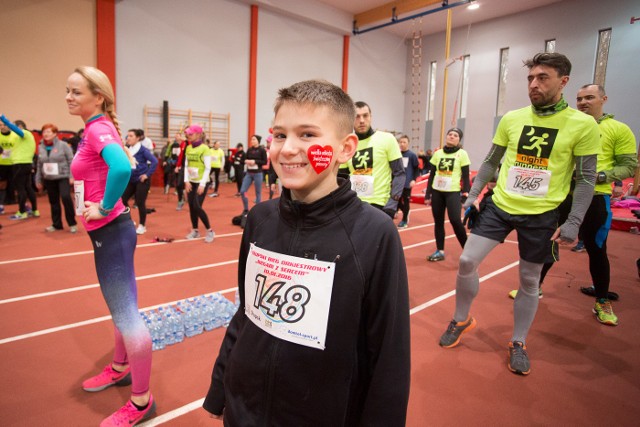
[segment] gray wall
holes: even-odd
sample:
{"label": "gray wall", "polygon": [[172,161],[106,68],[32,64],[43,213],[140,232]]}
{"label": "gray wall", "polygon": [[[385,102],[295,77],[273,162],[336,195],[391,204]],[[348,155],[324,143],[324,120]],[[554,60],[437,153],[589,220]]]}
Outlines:
{"label": "gray wall", "polygon": [[[471,54],[467,113],[464,143],[472,161],[471,169],[476,169],[490,147],[495,124],[500,48],[510,48],[506,100],[506,110],[516,109],[529,104],[526,79],[527,71],[521,62],[544,49],[544,40],[556,38],[556,51],[567,55],[574,65],[570,80],[563,93],[571,106],[575,107],[575,96],[579,87],[593,80],[598,30],[612,27],[612,35],[605,87],[609,98],[604,110],[630,126],[636,137],[640,136],[640,116],[638,112],[640,57],[640,22],[630,25],[630,17],[640,13],[637,0],[617,0],[608,2],[605,8],[601,0],[566,0],[526,12],[472,25],[467,39],[467,26],[452,31],[450,57]],[[434,125],[427,146],[435,147],[439,145],[441,129],[445,34],[441,33],[423,38],[423,93],[426,101],[429,63],[435,60],[438,64]],[[460,75],[461,63],[457,62],[449,68],[449,79],[445,128],[449,128]],[[407,93],[410,93],[410,51],[407,57]],[[410,129],[410,118],[407,114],[404,122],[405,128]],[[406,97],[404,106],[410,105],[410,96]],[[452,19],[455,26],[455,7]]]}
{"label": "gray wall", "polygon": [[[161,107],[163,100],[168,100],[171,108],[231,113],[231,143],[245,142],[248,130],[248,102],[250,31],[250,5],[244,1],[220,0],[187,0],[178,2],[170,0],[124,0],[116,3],[116,51],[118,114],[124,123],[122,128],[143,127],[143,105]],[[322,78],[341,86],[343,37],[348,31],[327,26],[325,22],[341,22],[345,19],[341,12],[325,8],[313,9],[310,1],[305,5],[319,13],[310,17],[295,16],[287,0],[270,0],[269,5],[259,6],[256,112],[256,132],[265,136],[273,118],[272,107],[278,89],[305,79]],[[403,66],[406,52],[401,38],[382,32],[376,32],[369,35],[351,39],[349,74],[349,92],[354,98],[368,101],[374,113],[374,126],[384,129],[402,129],[404,117],[403,111],[405,70]],[[286,14],[277,6],[290,8]]]}

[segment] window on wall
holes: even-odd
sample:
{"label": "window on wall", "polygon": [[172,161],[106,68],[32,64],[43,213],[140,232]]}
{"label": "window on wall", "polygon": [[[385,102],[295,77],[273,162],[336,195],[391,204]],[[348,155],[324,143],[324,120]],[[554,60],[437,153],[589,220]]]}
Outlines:
{"label": "window on wall", "polygon": [[436,87],[436,80],[437,62],[433,60],[430,64],[429,79],[429,87],[427,115],[427,120],[430,121],[434,120],[435,91]]}
{"label": "window on wall", "polygon": [[500,55],[499,78],[497,99],[496,116],[500,117],[505,114],[505,102],[506,92],[508,73],[508,68],[509,48],[504,48],[500,50]]}
{"label": "window on wall", "polygon": [[463,57],[462,64],[461,89],[460,109],[459,118],[466,118],[468,93],[469,81],[469,73],[470,55],[466,55]]}
{"label": "window on wall", "polygon": [[545,40],[545,50],[543,50],[547,53],[553,53],[555,52],[556,44],[556,39]]}
{"label": "window on wall", "polygon": [[599,33],[595,67],[593,83],[605,86],[606,72],[608,57],[611,35],[611,28],[608,29],[600,30]]}

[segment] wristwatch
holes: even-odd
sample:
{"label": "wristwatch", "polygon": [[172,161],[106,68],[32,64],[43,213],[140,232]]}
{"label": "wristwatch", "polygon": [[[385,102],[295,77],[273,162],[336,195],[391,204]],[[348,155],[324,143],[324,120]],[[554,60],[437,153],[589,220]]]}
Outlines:
{"label": "wristwatch", "polygon": [[596,183],[605,183],[607,179],[606,174],[603,172],[598,172],[597,174]]}

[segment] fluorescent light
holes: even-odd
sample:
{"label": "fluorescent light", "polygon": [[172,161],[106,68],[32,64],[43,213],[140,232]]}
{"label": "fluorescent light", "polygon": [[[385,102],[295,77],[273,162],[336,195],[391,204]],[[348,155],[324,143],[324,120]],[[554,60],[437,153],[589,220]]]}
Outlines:
{"label": "fluorescent light", "polygon": [[467,9],[471,10],[475,10],[479,8],[480,6],[477,1],[473,0],[467,7]]}

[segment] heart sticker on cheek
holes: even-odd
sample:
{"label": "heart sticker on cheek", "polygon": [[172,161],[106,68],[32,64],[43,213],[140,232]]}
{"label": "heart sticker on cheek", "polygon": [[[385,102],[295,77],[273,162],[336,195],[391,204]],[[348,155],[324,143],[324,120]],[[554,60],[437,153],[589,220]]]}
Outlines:
{"label": "heart sticker on cheek", "polygon": [[313,168],[317,174],[320,174],[330,166],[333,155],[333,147],[329,145],[323,147],[317,144],[312,146],[308,148],[307,155],[309,160]]}

